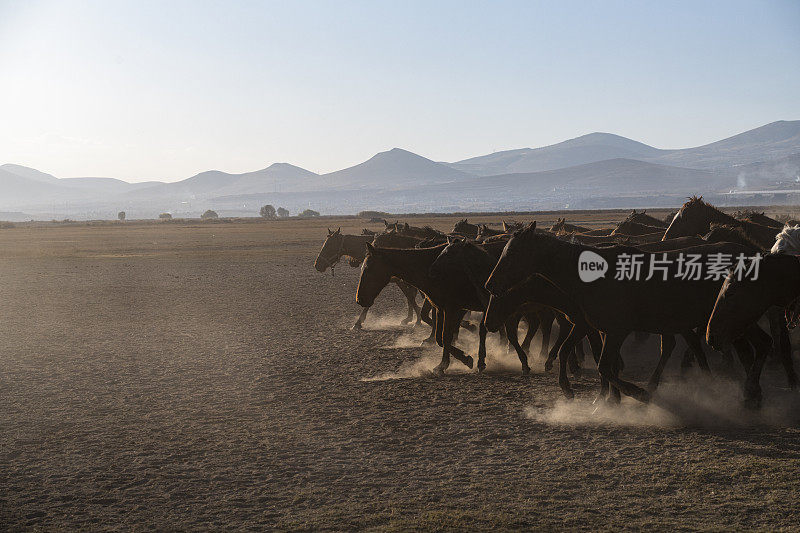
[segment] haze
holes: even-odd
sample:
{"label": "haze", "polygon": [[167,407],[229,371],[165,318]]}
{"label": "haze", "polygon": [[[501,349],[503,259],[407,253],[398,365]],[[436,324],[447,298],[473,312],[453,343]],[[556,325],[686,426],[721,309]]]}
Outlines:
{"label": "haze", "polygon": [[699,146],[776,120],[800,118],[800,4],[793,2],[679,2],[638,4],[617,2],[434,2],[94,2],[0,2],[0,117],[0,161],[29,166],[61,177],[105,176],[137,181],[152,179],[175,181],[212,168],[237,173],[263,168],[274,162],[289,162],[318,173],[343,169],[397,145],[437,161],[454,161],[498,150],[546,145],[594,131],[609,131],[661,148]]}

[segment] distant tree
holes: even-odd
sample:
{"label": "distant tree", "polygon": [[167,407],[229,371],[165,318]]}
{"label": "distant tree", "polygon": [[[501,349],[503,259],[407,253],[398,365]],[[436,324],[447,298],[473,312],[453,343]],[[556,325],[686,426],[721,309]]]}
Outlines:
{"label": "distant tree", "polygon": [[261,207],[260,212],[260,217],[267,219],[275,219],[277,216],[274,206],[268,204]]}
{"label": "distant tree", "polygon": [[126,217],[126,213],[124,211],[120,211],[118,214],[118,218],[120,221],[124,221]]}
{"label": "distant tree", "polygon": [[298,215],[301,217],[315,217],[320,216],[320,213],[314,210],[310,209],[306,209]]}
{"label": "distant tree", "polygon": [[289,215],[289,211],[283,207],[279,207],[277,210],[277,216],[282,218],[290,216]]}
{"label": "distant tree", "polygon": [[163,213],[159,214],[159,219],[165,220],[169,220],[172,219],[172,215],[169,213]]}
{"label": "distant tree", "polygon": [[218,219],[219,217],[217,213],[212,210],[208,210],[201,215],[201,219]]}

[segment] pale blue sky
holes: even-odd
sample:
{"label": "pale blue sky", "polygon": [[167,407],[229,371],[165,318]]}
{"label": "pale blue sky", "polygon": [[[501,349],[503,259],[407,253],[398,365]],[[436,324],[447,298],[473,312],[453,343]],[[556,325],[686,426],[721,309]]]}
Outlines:
{"label": "pale blue sky", "polygon": [[0,0],[0,162],[20,163],[62,176],[110,176],[133,180],[150,178],[176,180],[210,168],[236,172],[260,169],[273,162],[290,162],[321,173],[361,162],[377,152],[399,146],[436,160],[456,160],[497,150],[545,145],[594,131],[614,132],[664,149],[698,145],[779,119],[800,119],[800,5],[799,1],[639,2],[502,2],[362,1],[276,2]]}

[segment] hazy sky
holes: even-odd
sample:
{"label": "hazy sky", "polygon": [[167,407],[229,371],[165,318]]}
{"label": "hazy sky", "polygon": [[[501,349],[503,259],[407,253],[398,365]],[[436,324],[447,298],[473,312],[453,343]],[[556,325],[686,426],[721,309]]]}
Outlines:
{"label": "hazy sky", "polygon": [[800,5],[799,1],[583,2],[352,1],[274,2],[0,0],[0,162],[19,162],[59,176],[111,176],[131,180],[151,178],[177,180],[209,168],[239,173],[264,167],[273,162],[290,162],[318,172],[336,170],[362,161],[377,152],[399,146],[431,158],[450,161],[503,149],[542,146],[594,131],[614,132],[664,149],[699,145],[778,119],[800,119]]}

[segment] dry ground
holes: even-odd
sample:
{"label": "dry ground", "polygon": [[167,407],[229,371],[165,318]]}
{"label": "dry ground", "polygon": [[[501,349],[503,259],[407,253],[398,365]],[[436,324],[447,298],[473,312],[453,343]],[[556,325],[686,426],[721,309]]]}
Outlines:
{"label": "dry ground", "polygon": [[[796,530],[800,521],[800,404],[773,367],[768,370],[763,413],[742,416],[737,387],[726,380],[679,379],[676,356],[656,408],[629,404],[592,413],[596,374],[575,380],[579,398],[572,405],[562,401],[554,377],[536,364],[533,376],[525,378],[495,340],[486,375],[455,367],[442,379],[427,374],[438,354],[415,346],[424,334],[395,327],[404,310],[399,290],[389,286],[363,332],[347,331],[358,311],[353,299],[359,270],[341,266],[334,277],[317,273],[311,266],[329,224],[358,232],[363,225],[352,219],[253,223],[22,227],[0,230],[0,302],[0,529],[389,529],[735,529]],[[657,342],[627,345],[627,374],[643,382],[653,363]],[[448,230],[454,219],[436,218],[427,221]],[[465,333],[460,341],[470,347],[475,341]]]}

